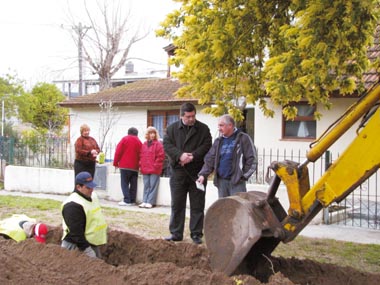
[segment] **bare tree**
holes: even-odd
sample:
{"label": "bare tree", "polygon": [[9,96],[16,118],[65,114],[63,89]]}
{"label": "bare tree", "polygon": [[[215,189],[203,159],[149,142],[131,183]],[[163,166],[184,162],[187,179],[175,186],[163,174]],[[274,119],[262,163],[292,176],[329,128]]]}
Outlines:
{"label": "bare tree", "polygon": [[[92,73],[99,75],[99,89],[103,90],[111,87],[111,78],[119,69],[123,67],[128,59],[128,55],[133,44],[145,38],[149,32],[141,33],[136,25],[136,21],[132,21],[131,11],[123,8],[121,3],[124,1],[96,1],[96,9],[94,9],[93,1],[89,6],[87,1],[83,0],[85,12],[87,19],[80,19],[81,22],[85,22],[83,27],[80,23],[79,27],[75,24],[73,29],[72,36],[81,51],[83,48],[83,59],[89,64]],[[71,22],[75,21],[71,14]]]}
{"label": "bare tree", "polygon": [[106,139],[106,138],[113,126],[115,126],[120,119],[122,114],[118,113],[118,109],[113,107],[113,103],[110,99],[110,101],[101,101],[99,104],[100,109],[99,128],[99,145],[101,150],[105,152],[104,150],[104,146]]}

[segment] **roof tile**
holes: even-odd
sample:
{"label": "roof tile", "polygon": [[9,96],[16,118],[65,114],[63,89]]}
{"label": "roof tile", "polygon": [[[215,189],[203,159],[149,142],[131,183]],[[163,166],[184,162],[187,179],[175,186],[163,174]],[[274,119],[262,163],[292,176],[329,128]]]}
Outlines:
{"label": "roof tile", "polygon": [[60,103],[61,106],[66,107],[77,107],[82,106],[97,105],[102,101],[112,101],[115,106],[119,105],[130,106],[140,106],[154,103],[156,105],[171,105],[169,104],[178,105],[185,101],[197,102],[197,99],[191,98],[179,98],[174,95],[181,85],[178,80],[167,78],[163,79],[146,79],[123,85],[118,87],[112,88],[95,93],[72,98]]}

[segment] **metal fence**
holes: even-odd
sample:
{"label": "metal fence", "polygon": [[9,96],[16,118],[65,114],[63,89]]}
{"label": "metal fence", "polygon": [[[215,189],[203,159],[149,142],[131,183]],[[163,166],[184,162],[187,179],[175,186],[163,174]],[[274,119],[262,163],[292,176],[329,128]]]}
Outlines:
{"label": "metal fence", "polygon": [[[8,164],[35,167],[41,167],[69,169],[73,168],[74,154],[74,146],[68,143],[67,138],[48,138],[31,141],[0,137],[1,173],[1,177],[3,177],[4,165]],[[337,223],[343,225],[366,227],[375,229],[379,229],[380,203],[378,172],[363,183],[344,200],[340,203],[335,203],[324,211],[324,222],[327,224]],[[272,161],[277,161],[290,160],[301,163],[306,160],[306,151],[296,150],[258,148],[258,165],[256,173],[250,178],[249,183],[258,184],[265,184],[268,168]],[[333,155],[328,152],[314,163],[309,163],[309,170],[310,184],[314,185],[319,178],[323,175],[330,162],[337,158],[338,154]],[[114,154],[116,148],[116,144],[108,144],[103,147],[106,158],[106,162],[112,162]],[[166,161],[163,176],[169,176],[170,170],[167,159]]]}
{"label": "metal fence", "polygon": [[[301,163],[306,160],[306,151],[302,150],[295,150],[263,148],[257,148],[258,160],[258,164],[256,173],[250,178],[249,183],[261,184],[265,184],[266,176],[267,176],[268,166],[274,161],[280,161],[289,160]],[[324,156],[323,156],[313,164],[309,164],[309,171],[310,183],[314,184],[316,180],[320,178],[324,172],[329,159]],[[326,153],[330,156],[330,152]]]}
{"label": "metal fence", "polygon": [[70,147],[66,138],[40,138],[31,140],[21,139],[16,140],[13,138],[2,138],[0,149],[4,151],[1,153],[2,159],[6,161],[7,164],[36,167],[51,168],[64,168],[62,169],[72,168],[72,163]]}
{"label": "metal fence", "polygon": [[379,171],[378,171],[363,183],[345,199],[341,202],[330,206],[325,216],[325,223],[330,224],[336,224],[357,227],[363,227],[373,229],[380,229],[380,194],[378,190],[379,180]]}

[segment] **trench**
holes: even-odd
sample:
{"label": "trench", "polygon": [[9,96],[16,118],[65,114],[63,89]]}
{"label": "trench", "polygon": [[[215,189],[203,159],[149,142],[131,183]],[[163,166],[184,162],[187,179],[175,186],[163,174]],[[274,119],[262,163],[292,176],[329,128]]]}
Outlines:
{"label": "trench", "polygon": [[[362,272],[350,267],[342,267],[332,264],[320,263],[306,259],[302,260],[295,258],[283,258],[271,257],[267,259],[267,264],[260,264],[259,276],[241,275],[229,277],[222,273],[211,272],[207,249],[204,245],[199,246],[192,243],[184,242],[175,243],[165,241],[161,239],[149,239],[126,232],[110,230],[108,234],[108,240],[107,245],[101,247],[102,259],[113,268],[120,268],[126,275],[123,279],[133,278],[134,274],[145,274],[144,279],[132,284],[204,284],[205,280],[208,280],[207,284],[237,284],[235,280],[242,281],[244,285],[255,284],[313,284],[317,285],[356,284],[380,284],[380,275]],[[57,227],[49,231],[47,242],[59,245],[62,233],[61,228]],[[170,275],[170,283],[164,280]],[[189,280],[183,283],[184,279]]]}

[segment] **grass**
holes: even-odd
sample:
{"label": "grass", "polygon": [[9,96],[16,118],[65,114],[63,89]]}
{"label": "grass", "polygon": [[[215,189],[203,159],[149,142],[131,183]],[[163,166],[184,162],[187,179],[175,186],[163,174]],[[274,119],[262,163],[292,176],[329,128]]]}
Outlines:
{"label": "grass", "polygon": [[335,264],[341,266],[349,266],[357,269],[363,271],[377,273],[380,269],[380,245],[370,244],[363,244],[348,242],[338,241],[330,239],[318,239],[299,236],[294,241],[287,244],[280,244],[273,253],[274,256],[293,257],[300,259],[310,259],[318,262]]}
{"label": "grass", "polygon": [[[298,259],[308,259],[323,263],[335,264],[341,266],[349,266],[362,271],[376,273],[380,272],[380,245],[370,244],[363,244],[325,239],[317,239],[298,236],[295,240],[287,244],[280,243],[280,244],[273,253],[274,256],[281,256],[286,258],[295,257]],[[122,210],[108,207],[104,207],[103,211],[110,228],[118,230],[126,231],[137,234],[146,238],[160,238],[168,234],[169,215]],[[21,214],[22,213],[53,226],[61,226],[61,218],[60,212],[61,202],[49,199],[43,199],[13,196],[0,196],[0,219],[7,217],[15,213]],[[187,231],[184,236],[190,236]],[[188,225],[184,228],[188,231]]]}
{"label": "grass", "polygon": [[0,207],[10,207],[22,209],[35,209],[43,211],[49,211],[53,209],[59,209],[61,203],[55,200],[49,199],[41,199],[29,198],[14,196],[1,196],[0,203]]}

